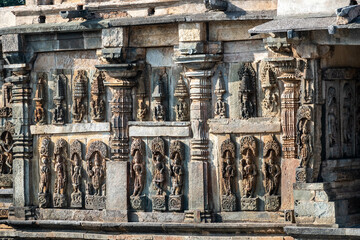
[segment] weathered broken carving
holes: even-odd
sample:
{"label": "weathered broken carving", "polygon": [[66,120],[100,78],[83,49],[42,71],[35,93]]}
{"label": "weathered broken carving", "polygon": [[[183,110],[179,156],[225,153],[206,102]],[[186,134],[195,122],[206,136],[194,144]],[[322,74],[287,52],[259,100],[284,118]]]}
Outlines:
{"label": "weathered broken carving", "polygon": [[174,96],[178,98],[178,103],[179,104],[175,105],[176,121],[188,121],[189,119],[189,108],[187,103],[185,99],[189,96],[188,95],[187,88],[183,79],[181,75],[178,81],[175,89]]}
{"label": "weathered broken carving", "polygon": [[49,207],[50,201],[50,195],[49,190],[50,192],[51,172],[51,167],[50,162],[51,164],[50,155],[50,141],[51,141],[49,137],[44,137],[41,142],[40,149],[40,175],[39,192],[38,196],[39,206],[40,208],[44,208]]}
{"label": "weathered broken carving", "polygon": [[338,103],[336,95],[336,89],[333,87],[329,87],[328,89],[326,106],[327,108],[327,123],[326,121],[328,137],[326,141],[328,141],[329,151],[329,158],[331,158],[338,157],[339,153],[339,145],[338,138],[339,134],[338,123],[337,117],[338,119],[338,112],[337,107]]}
{"label": "weathered broken carving", "polygon": [[342,128],[343,156],[346,157],[354,157],[353,152],[354,130],[355,132],[354,125],[354,114],[355,100],[352,87],[349,83],[346,83],[343,88],[342,114]]}
{"label": "weathered broken carving", "polygon": [[257,155],[257,147],[255,138],[252,136],[246,136],[241,138],[240,143],[240,152],[242,157],[240,161],[240,177],[242,181],[241,196],[242,194],[241,203],[241,210],[257,210],[257,203],[258,199],[256,196],[254,199],[254,194],[256,187],[257,168],[255,162],[255,158]]}
{"label": "weathered broken carving", "polygon": [[234,185],[234,178],[236,175],[236,169],[234,159],[235,161],[235,145],[230,139],[226,139],[221,145],[222,170],[222,186],[223,184],[222,193],[222,209],[225,211],[236,211],[236,199]]}
{"label": "weathered broken carving", "polygon": [[85,204],[85,209],[105,209],[106,195],[105,188],[106,190],[105,181],[105,173],[106,165],[107,149],[106,144],[101,141],[93,141],[87,149],[86,157],[85,157],[87,164],[87,173],[90,179],[91,179],[91,183],[87,183],[86,187]]}
{"label": "weathered broken carving", "polygon": [[82,194],[80,190],[82,175],[82,155],[81,142],[77,140],[76,140],[71,144],[70,149],[70,160],[72,164],[71,173],[71,177],[72,181],[73,191],[71,195],[71,207],[74,208],[81,208],[83,204],[82,198]]}
{"label": "weathered broken carving", "polygon": [[182,211],[183,209],[183,191],[185,172],[183,165],[184,157],[184,147],[181,141],[175,140],[177,141],[172,141],[170,145],[170,158],[172,161],[172,163],[170,167],[170,174],[172,178],[172,189],[171,194],[169,200],[169,210],[172,211]]}
{"label": "weathered broken carving", "polygon": [[240,110],[240,118],[245,119],[247,119],[251,117],[256,117],[256,75],[255,71],[252,66],[251,63],[244,63],[241,67],[238,73],[240,82],[239,92]]}
{"label": "weathered broken carving", "polygon": [[154,89],[153,96],[155,103],[153,115],[153,119],[156,121],[164,121],[166,117],[166,109],[162,102],[164,97],[165,97],[165,93],[163,87],[163,82],[167,80],[167,74],[165,68],[161,70],[160,75],[157,81],[156,80],[156,85]]}
{"label": "weathered broken carving", "polygon": [[145,196],[146,195],[142,194],[145,184],[146,171],[145,164],[143,160],[145,153],[145,147],[144,143],[141,138],[133,138],[131,146],[131,156],[133,156],[131,171],[131,177],[133,180],[133,187],[134,185],[133,193],[130,198],[131,207],[135,210],[144,210],[145,206]]}
{"label": "weathered broken carving", "polygon": [[43,106],[45,98],[44,91],[44,84],[46,84],[46,75],[44,74],[40,74],[38,78],[34,101],[35,101],[34,120],[36,124],[46,124],[46,114],[45,110]]}
{"label": "weathered broken carving", "polygon": [[56,89],[56,94],[54,98],[54,102],[55,106],[53,120],[53,124],[57,125],[61,125],[65,124],[66,118],[65,113],[64,102],[63,104],[64,101],[66,106],[65,93],[65,85],[67,80],[65,75],[61,74],[60,74],[56,76],[55,75]]}
{"label": "weathered broken carving", "polygon": [[61,138],[56,142],[54,152],[54,161],[55,165],[54,170],[56,175],[55,178],[55,185],[54,190],[53,203],[54,207],[63,208],[63,207],[67,207],[67,200],[66,189],[68,180],[67,179],[67,169],[66,165],[67,155],[67,141]]}
{"label": "weathered broken carving", "polygon": [[[311,133],[310,126],[312,118],[312,110],[310,106],[302,106],[298,109],[297,118],[297,143],[299,151],[300,165],[298,171],[305,171],[306,173],[306,169],[313,154],[312,138]],[[306,181],[306,179],[297,179],[297,181]]]}
{"label": "weathered broken carving", "polygon": [[105,89],[104,85],[105,75],[102,71],[97,71],[94,75],[93,81],[91,87],[91,101],[90,103],[92,111],[91,112],[91,116],[94,121],[103,121],[105,118],[105,113],[106,113],[104,97]]}
{"label": "weathered broken carving", "polygon": [[8,118],[12,117],[12,105],[11,107],[12,99],[12,87],[13,87],[12,83],[4,83],[2,87],[2,105],[0,108],[0,118]]}
{"label": "weathered broken carving", "polygon": [[281,168],[278,162],[280,154],[280,145],[276,140],[274,134],[270,139],[265,142],[265,146],[263,152],[264,160],[262,170],[264,177],[263,183],[265,190],[265,210],[270,211],[277,211],[280,207],[280,196],[277,195],[280,183]]}
{"label": "weathered broken carving", "polygon": [[166,181],[165,168],[164,159],[165,161],[165,156],[164,141],[159,137],[158,137],[154,139],[153,140],[151,144],[152,158],[154,168],[153,169],[153,184],[155,191],[156,189],[156,194],[152,198],[153,205],[153,209],[157,211],[165,211],[166,209],[166,198],[165,200],[166,195],[162,195],[166,189],[165,185]]}
{"label": "weathered broken carving", "polygon": [[279,110],[279,90],[276,78],[275,70],[270,63],[266,62],[263,65],[261,75],[261,81],[263,94],[262,107],[262,115],[265,116],[275,116],[278,114]]}
{"label": "weathered broken carving", "polygon": [[146,93],[145,84],[145,77],[143,73],[138,82],[138,87],[137,91],[138,103],[137,118],[141,121],[143,121],[145,119],[148,112],[148,107],[145,102]]}
{"label": "weathered broken carving", "polygon": [[217,99],[214,112],[215,118],[226,118],[226,105],[224,101],[223,100],[223,94],[226,92],[224,84],[224,81],[223,76],[221,71],[217,80],[217,81],[215,89],[215,93],[217,97]]}
{"label": "weathered broken carving", "polygon": [[86,114],[86,103],[85,99],[87,95],[87,85],[88,79],[86,75],[86,71],[84,70],[80,70],[79,69],[78,74],[75,78],[74,82],[73,97],[73,106],[72,110],[74,121],[75,123],[81,122]]}

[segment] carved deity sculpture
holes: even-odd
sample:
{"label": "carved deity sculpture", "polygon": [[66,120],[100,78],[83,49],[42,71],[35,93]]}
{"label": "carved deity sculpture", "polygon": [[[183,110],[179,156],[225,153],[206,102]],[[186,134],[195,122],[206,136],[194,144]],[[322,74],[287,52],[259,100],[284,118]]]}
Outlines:
{"label": "carved deity sculpture", "polygon": [[226,92],[223,79],[222,72],[220,72],[217,81],[215,89],[215,93],[217,97],[217,100],[215,106],[214,112],[215,118],[225,118],[226,116],[226,105],[224,101],[223,100],[223,94]]}
{"label": "carved deity sculpture", "polygon": [[221,167],[222,175],[222,181],[221,179],[222,187],[222,209],[225,211],[236,211],[236,199],[234,185],[234,179],[236,175],[235,158],[235,145],[230,139],[226,139],[221,145],[221,153],[222,169]]}
{"label": "carved deity sculpture", "polygon": [[270,63],[266,62],[267,63],[263,63],[261,74],[261,82],[263,93],[262,108],[263,116],[275,116],[278,114],[279,110],[279,91],[277,83],[276,78],[275,70],[274,69]]}
{"label": "carved deity sculpture", "polygon": [[13,84],[11,83],[4,83],[2,86],[2,96],[0,110],[0,118],[7,118],[12,117],[12,92]]}
{"label": "carved deity sculpture", "polygon": [[130,197],[130,202],[132,209],[137,210],[145,210],[145,204],[146,200],[145,196],[143,192],[145,185],[146,175],[146,171],[145,162],[143,161],[143,157],[145,153],[145,145],[141,138],[133,138],[131,146],[131,156],[133,156],[130,173],[133,180],[133,193]]}
{"label": "carved deity sculpture", "polygon": [[91,112],[92,119],[95,121],[101,121],[105,119],[105,103],[103,95],[104,95],[105,91],[104,82],[105,78],[105,74],[101,71],[97,71],[94,75],[93,81],[91,87],[91,101],[90,103],[92,111]]}
{"label": "carved deity sculpture", "polygon": [[61,74],[55,76],[56,88],[56,94],[54,98],[55,110],[54,108],[53,124],[58,125],[63,125],[65,122],[65,109],[63,105],[63,101],[67,101],[65,99],[65,89],[66,79],[65,75]]}
{"label": "carved deity sculpture", "polygon": [[264,162],[262,167],[262,171],[264,175],[263,185],[264,185],[266,195],[275,195],[277,194],[280,183],[281,168],[277,161],[278,161],[278,157],[280,156],[280,147],[274,136],[271,136],[273,137],[269,140],[265,142],[264,153]]}
{"label": "carved deity sculpture", "polygon": [[72,164],[71,171],[71,177],[73,189],[73,191],[71,195],[71,207],[76,208],[81,208],[82,206],[82,194],[80,190],[81,181],[82,177],[82,155],[81,142],[77,140],[76,140],[71,144],[70,149],[70,160]]}
{"label": "carved deity sculpture", "polygon": [[244,63],[240,69],[238,73],[240,81],[239,95],[240,105],[240,118],[245,119],[247,119],[251,117],[256,117],[256,89],[255,85],[256,79],[256,75],[255,71],[252,66],[251,63]]}
{"label": "carved deity sculpture", "polygon": [[159,79],[156,81],[156,85],[154,89],[153,96],[153,97],[155,101],[155,105],[153,111],[153,117],[155,121],[164,121],[166,117],[166,109],[162,102],[165,95],[164,91],[163,86],[164,81],[167,81],[167,74],[165,68],[163,68],[160,73]]}
{"label": "carved deity sculpture", "polygon": [[94,141],[88,146],[86,156],[85,158],[87,163],[87,167],[86,172],[92,183],[87,183],[86,187],[85,204],[85,209],[104,209],[105,207],[106,198],[105,194],[106,194],[105,178],[107,154],[107,148],[105,144],[101,141]]}
{"label": "carved deity sculpture", "polygon": [[184,151],[182,143],[179,141],[172,141],[172,142],[170,146],[170,158],[172,161],[172,163],[170,167],[170,174],[172,178],[172,195],[182,195],[183,193],[183,185],[185,172],[182,164],[183,160]]}
{"label": "carved deity sculpture", "polygon": [[145,78],[144,74],[142,74],[138,82],[137,95],[138,99],[138,103],[137,118],[141,121],[143,121],[145,119],[148,112],[148,107],[145,102],[146,93],[145,82]]}
{"label": "carved deity sculpture", "polygon": [[13,146],[13,139],[11,133],[8,131],[4,131],[1,135],[1,141],[0,146],[1,152],[0,159],[0,173],[3,174],[12,174],[13,166],[13,152],[12,154]]}
{"label": "carved deity sculpture", "polygon": [[44,100],[44,85],[46,80],[45,79],[45,74],[40,74],[42,75],[39,75],[34,101],[35,101],[34,120],[36,124],[42,124],[46,123],[46,118],[45,109],[43,108]]}
{"label": "carved deity sculpture", "polygon": [[180,75],[179,81],[178,79],[177,85],[175,89],[174,96],[178,98],[178,103],[179,104],[175,105],[176,121],[188,121],[189,119],[189,108],[185,98],[189,97],[188,96],[187,88],[184,81],[182,77]]}
{"label": "carved deity sculpture", "polygon": [[50,138],[49,137],[45,137],[41,142],[40,151],[40,173],[39,192],[38,197],[39,203],[39,207],[42,208],[47,207],[49,206],[50,196],[49,196],[51,176],[51,168],[50,163],[51,163],[49,149],[50,142]]}
{"label": "carved deity sculpture", "polygon": [[79,70],[78,74],[75,78],[74,82],[73,99],[73,114],[74,122],[81,122],[83,119],[86,113],[85,99],[87,95],[87,81],[88,79],[86,75],[86,71],[84,70]]}
{"label": "carved deity sculpture", "polygon": [[55,167],[54,165],[55,177],[54,197],[53,202],[54,200],[54,207],[66,207],[67,203],[66,197],[67,175],[66,161],[67,159],[67,152],[66,148],[67,142],[63,139],[59,139],[56,143],[54,151],[54,159]]}
{"label": "carved deity sculpture", "polygon": [[343,125],[343,144],[344,142],[343,149],[343,153],[344,157],[352,157],[353,155],[353,143],[354,137],[353,139],[355,129],[354,128],[354,112],[355,100],[353,94],[353,90],[349,83],[346,83],[343,88],[343,102],[342,106],[343,112],[342,111],[343,119],[342,123]]}
{"label": "carved deity sculpture", "polygon": [[331,87],[328,89],[327,106],[327,136],[328,145],[330,149],[329,153],[329,157],[331,158],[336,157],[338,156],[337,149],[336,150],[338,143],[338,133],[339,135],[337,117],[338,117],[337,104],[336,92],[335,88]]}
{"label": "carved deity sculpture", "polygon": [[153,171],[153,184],[154,188],[156,191],[156,195],[153,196],[153,209],[157,211],[164,211],[166,210],[165,197],[163,194],[166,189],[165,182],[166,184],[165,165],[164,163],[165,157],[164,141],[159,137],[157,137],[153,140],[152,141],[151,146],[153,166],[154,166]]}

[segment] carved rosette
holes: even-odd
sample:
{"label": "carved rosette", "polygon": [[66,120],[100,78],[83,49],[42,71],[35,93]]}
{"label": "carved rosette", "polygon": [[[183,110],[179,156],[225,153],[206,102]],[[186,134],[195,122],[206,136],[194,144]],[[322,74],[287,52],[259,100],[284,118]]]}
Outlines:
{"label": "carved rosette", "polygon": [[252,63],[244,63],[241,67],[238,73],[240,82],[239,92],[240,110],[240,118],[242,119],[246,119],[257,116],[256,92],[256,73],[254,69],[251,64]]}
{"label": "carved rosette", "polygon": [[166,176],[165,172],[166,168],[164,161],[165,161],[165,155],[164,142],[160,137],[156,137],[158,138],[153,139],[151,143],[152,158],[153,166],[153,184],[155,191],[156,189],[156,193],[157,194],[152,197],[153,206],[153,210],[158,211],[165,211],[166,209],[166,194],[164,195],[166,188]]}
{"label": "carved rosette", "polygon": [[71,143],[70,150],[70,160],[72,164],[71,173],[71,177],[73,189],[73,191],[71,195],[71,207],[74,208],[81,208],[83,205],[82,197],[82,193],[80,189],[81,185],[82,175],[82,153],[81,142],[77,140],[75,140],[75,141]]}
{"label": "carved rosette", "polygon": [[215,93],[217,97],[216,106],[215,104],[214,114],[215,118],[226,118],[226,105],[223,99],[223,95],[226,91],[225,89],[223,76],[222,72],[219,72],[219,76],[215,87]]}
{"label": "carved rosette", "polygon": [[87,164],[87,168],[86,170],[87,174],[92,181],[86,183],[85,208],[88,209],[105,209],[106,205],[106,184],[105,186],[106,161],[108,153],[107,152],[107,147],[105,143],[101,141],[95,141],[90,143],[87,149],[86,155],[85,159]]}
{"label": "carved rosette", "polygon": [[145,210],[145,202],[146,200],[145,195],[142,194],[145,185],[146,175],[146,167],[143,158],[145,154],[145,145],[141,138],[133,138],[131,146],[131,155],[133,158],[131,164],[131,177],[133,181],[133,193],[130,198],[131,207],[135,210]]}
{"label": "carved rosette", "polygon": [[[305,169],[305,182],[306,180],[306,170],[313,155],[313,149],[311,129],[312,113],[312,108],[309,106],[302,105],[298,110],[297,117],[297,140],[296,142],[298,146],[299,151],[298,155],[300,160],[300,167],[298,168],[302,168]],[[297,179],[299,181],[304,181],[304,177]],[[299,170],[299,172],[303,171],[303,170]]]}
{"label": "carved rosette", "polygon": [[106,110],[106,106],[104,98],[105,91],[104,82],[105,78],[105,74],[101,71],[97,70],[93,78],[93,81],[91,87],[91,101],[90,103],[92,111],[91,112],[91,116],[93,120],[99,122],[99,121],[103,121],[105,118]]}
{"label": "carved rosette", "polygon": [[50,190],[51,174],[51,170],[50,149],[50,143],[51,141],[49,137],[44,137],[41,142],[39,153],[40,153],[40,176],[39,189],[38,198],[39,206],[40,208],[44,208],[49,207],[50,201]]}
{"label": "carved rosette", "polygon": [[178,98],[178,103],[175,107],[176,121],[188,121],[189,119],[189,109],[186,99],[189,95],[187,89],[187,88],[183,79],[181,75],[178,81],[174,92],[174,96]]}
{"label": "carved rosette", "polygon": [[279,92],[279,90],[277,82],[275,70],[273,66],[270,62],[263,62],[261,68],[261,73],[260,77],[262,90],[262,94],[263,98],[261,103],[262,109],[262,116],[268,117],[272,117],[277,116],[280,111]]}
{"label": "carved rosette", "polygon": [[66,118],[66,111],[64,107],[64,105],[66,105],[65,91],[65,87],[67,80],[66,76],[64,74],[60,74],[55,76],[56,90],[56,94],[54,98],[54,102],[55,108],[53,112],[53,124],[56,125],[61,125],[65,124]]}
{"label": "carved rosette", "polygon": [[55,182],[53,199],[53,203],[54,207],[58,208],[62,208],[67,207],[67,197],[66,190],[68,181],[67,176],[67,163],[66,165],[67,157],[67,141],[61,138],[56,142],[54,152],[54,160]]}
{"label": "carved rosette", "polygon": [[34,119],[35,123],[38,124],[46,124],[46,112],[43,106],[45,98],[44,91],[44,86],[46,83],[46,76],[44,73],[39,75],[37,84],[36,89],[34,101],[35,102]]}
{"label": "carved rosette", "polygon": [[256,189],[257,175],[257,167],[255,161],[257,154],[257,148],[256,139],[252,136],[243,136],[240,141],[240,152],[241,156],[240,165],[240,177],[242,181],[241,194],[242,198],[241,199],[241,210],[247,210],[251,211],[253,210],[257,210],[258,204],[258,198],[253,196]]}
{"label": "carved rosette", "polygon": [[169,200],[169,211],[183,211],[183,190],[184,184],[185,170],[183,166],[184,156],[184,147],[181,141],[176,140],[171,142],[170,147],[170,160],[171,158],[170,174],[172,178],[172,187],[171,194]]}
{"label": "carved rosette", "polygon": [[80,70],[79,69],[78,74],[75,78],[73,86],[74,87],[73,94],[73,105],[72,110],[74,122],[77,123],[82,122],[86,114],[87,110],[86,104],[87,90],[87,84],[88,80],[86,71],[84,70]]}

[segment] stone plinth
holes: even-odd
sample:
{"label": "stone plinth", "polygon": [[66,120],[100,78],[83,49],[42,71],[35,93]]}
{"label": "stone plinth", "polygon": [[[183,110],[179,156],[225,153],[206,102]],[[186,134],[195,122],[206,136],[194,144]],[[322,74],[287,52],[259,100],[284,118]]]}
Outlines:
{"label": "stone plinth", "polygon": [[229,212],[236,211],[236,196],[232,194],[233,195],[226,196],[228,195],[223,195],[221,201],[222,210],[226,212]]}
{"label": "stone plinth", "polygon": [[0,187],[5,188],[11,188],[13,185],[13,175],[11,174],[1,174],[0,177]]}
{"label": "stone plinth", "polygon": [[53,206],[56,208],[63,208],[67,207],[67,196],[63,194],[54,193],[53,196]]}
{"label": "stone plinth", "polygon": [[140,195],[142,196],[130,196],[130,204],[132,209],[135,210],[139,211],[143,211],[145,210],[146,202],[146,196],[144,195]]}
{"label": "stone plinth", "polygon": [[162,136],[167,137],[165,136],[174,137],[189,137],[190,135],[190,122],[136,122],[132,121],[130,122],[129,123],[129,136],[132,137],[153,137]]}
{"label": "stone plinth", "polygon": [[258,199],[257,197],[255,198],[241,198],[241,210],[244,211],[257,211],[258,209]]}
{"label": "stone plinth", "polygon": [[164,195],[156,195],[152,197],[152,207],[154,211],[166,211],[166,196]]}
{"label": "stone plinth", "polygon": [[49,207],[50,201],[50,194],[48,193],[39,193],[38,196],[39,207],[41,208],[45,208]]}
{"label": "stone plinth", "polygon": [[275,211],[279,210],[281,202],[280,199],[281,199],[280,196],[276,195],[274,196],[265,196],[265,210],[268,211]]}
{"label": "stone plinth", "polygon": [[71,202],[70,207],[73,208],[82,208],[83,204],[83,202],[82,193],[80,192],[75,192],[71,194]]}
{"label": "stone plinth", "polygon": [[184,199],[183,195],[170,195],[169,197],[169,201],[168,203],[169,207],[169,211],[182,211],[183,209],[183,197]]}
{"label": "stone plinth", "polygon": [[106,198],[105,196],[93,195],[85,195],[85,209],[93,209],[98,210],[105,209],[106,207]]}
{"label": "stone plinth", "polygon": [[298,182],[305,183],[306,181],[306,169],[304,168],[299,167],[297,168],[296,169],[296,182]]}

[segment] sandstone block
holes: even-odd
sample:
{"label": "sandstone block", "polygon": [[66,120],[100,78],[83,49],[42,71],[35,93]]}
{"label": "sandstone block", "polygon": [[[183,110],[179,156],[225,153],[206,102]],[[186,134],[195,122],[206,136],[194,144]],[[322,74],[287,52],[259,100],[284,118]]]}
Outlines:
{"label": "sandstone block", "polygon": [[205,40],[206,28],[205,23],[180,23],[178,27],[179,29],[179,41],[182,42],[190,42],[203,41]]}
{"label": "sandstone block", "polygon": [[105,47],[120,47],[127,46],[128,42],[128,30],[127,28],[119,27],[120,28],[115,28],[103,29],[101,39],[102,37],[102,46]]}

